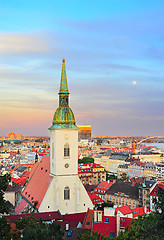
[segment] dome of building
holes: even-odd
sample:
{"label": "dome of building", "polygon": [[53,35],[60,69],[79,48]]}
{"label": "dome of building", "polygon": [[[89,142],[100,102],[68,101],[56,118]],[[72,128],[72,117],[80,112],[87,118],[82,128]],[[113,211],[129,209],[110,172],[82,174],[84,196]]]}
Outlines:
{"label": "dome of building", "polygon": [[60,106],[60,108],[59,106],[55,112],[53,119],[53,124],[60,124],[64,123],[69,124],[75,124],[75,119],[72,109],[68,106]]}

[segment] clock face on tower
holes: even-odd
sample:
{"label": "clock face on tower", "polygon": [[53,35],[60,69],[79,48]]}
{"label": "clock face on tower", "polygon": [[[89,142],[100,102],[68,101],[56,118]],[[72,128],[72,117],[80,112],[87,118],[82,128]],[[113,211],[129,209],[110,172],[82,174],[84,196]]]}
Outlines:
{"label": "clock face on tower", "polygon": [[69,166],[69,164],[67,162],[65,165],[65,168],[68,168]]}

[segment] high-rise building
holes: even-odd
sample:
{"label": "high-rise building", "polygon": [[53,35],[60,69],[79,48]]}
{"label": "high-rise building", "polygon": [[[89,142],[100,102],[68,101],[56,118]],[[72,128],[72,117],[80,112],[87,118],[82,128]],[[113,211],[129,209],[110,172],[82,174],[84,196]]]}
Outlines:
{"label": "high-rise building", "polygon": [[13,140],[14,140],[16,135],[14,134],[16,133],[12,132],[8,134],[8,139]]}
{"label": "high-rise building", "polygon": [[92,126],[90,125],[78,125],[77,127],[79,128],[78,137],[79,142],[80,140],[84,140],[85,139],[90,140],[92,135]]}

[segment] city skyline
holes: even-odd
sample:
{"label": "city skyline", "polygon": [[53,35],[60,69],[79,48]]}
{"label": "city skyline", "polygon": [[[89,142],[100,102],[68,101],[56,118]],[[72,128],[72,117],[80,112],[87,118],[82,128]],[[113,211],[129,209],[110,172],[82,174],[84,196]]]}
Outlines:
{"label": "city skyline", "polygon": [[163,76],[164,50],[163,44],[164,38],[163,26],[164,18],[163,14],[164,4],[161,0],[157,2],[151,1],[128,1],[114,0],[101,2],[97,1],[65,1],[61,3],[53,1],[27,1],[21,2],[17,0],[13,2],[9,1],[1,3],[0,59],[0,110],[1,114],[0,123],[0,136],[13,132],[28,136],[49,136],[48,128],[51,124],[54,112],[58,106],[58,96],[61,73],[62,59],[65,58],[69,92],[70,92],[70,106],[74,112],[77,125],[92,125],[93,135],[122,136],[164,136],[163,124],[164,120],[164,98],[163,94],[164,86]]}

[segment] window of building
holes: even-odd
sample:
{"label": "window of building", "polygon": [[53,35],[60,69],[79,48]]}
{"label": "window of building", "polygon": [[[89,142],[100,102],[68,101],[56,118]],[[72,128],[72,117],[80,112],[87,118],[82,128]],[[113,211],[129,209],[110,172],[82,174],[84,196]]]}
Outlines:
{"label": "window of building", "polygon": [[70,198],[70,191],[69,187],[65,187],[64,192],[64,200],[69,200]]}
{"label": "window of building", "polygon": [[105,221],[105,223],[109,223],[109,218],[106,218]]}
{"label": "window of building", "polygon": [[70,148],[68,143],[67,142],[64,146],[64,156],[65,158],[69,158],[70,156]]}
{"label": "window of building", "polygon": [[114,232],[110,232],[110,237],[114,237]]}
{"label": "window of building", "polygon": [[115,201],[115,197],[113,195],[113,201]]}

